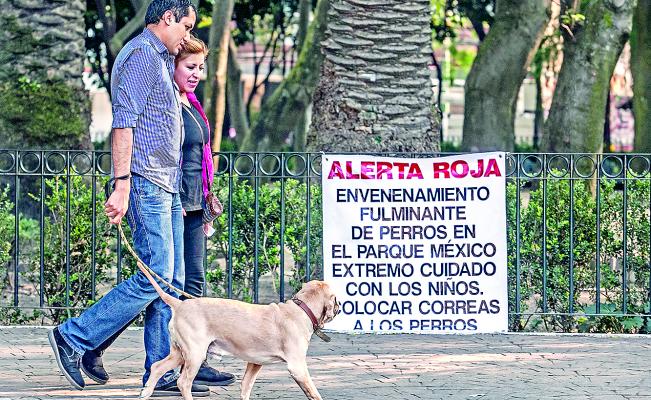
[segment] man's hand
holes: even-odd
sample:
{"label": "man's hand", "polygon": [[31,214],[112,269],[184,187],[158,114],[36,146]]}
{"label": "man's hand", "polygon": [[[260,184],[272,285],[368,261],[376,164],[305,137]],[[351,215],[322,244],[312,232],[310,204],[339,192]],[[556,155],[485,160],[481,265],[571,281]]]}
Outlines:
{"label": "man's hand", "polygon": [[115,189],[105,204],[105,212],[111,224],[119,224],[122,218],[126,213],[128,208],[130,189],[130,180],[117,180],[115,183]]}

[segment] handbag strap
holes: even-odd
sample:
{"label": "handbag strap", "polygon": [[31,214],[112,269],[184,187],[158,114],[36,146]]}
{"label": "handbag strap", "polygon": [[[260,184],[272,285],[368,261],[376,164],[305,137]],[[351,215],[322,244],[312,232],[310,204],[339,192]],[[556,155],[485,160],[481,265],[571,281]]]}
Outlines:
{"label": "handbag strap", "polygon": [[[192,110],[188,110],[188,112],[197,125],[201,133],[202,148],[204,146],[205,146],[204,134],[204,130],[202,126],[192,112]],[[186,107],[190,108],[194,108],[191,106],[186,106]]]}

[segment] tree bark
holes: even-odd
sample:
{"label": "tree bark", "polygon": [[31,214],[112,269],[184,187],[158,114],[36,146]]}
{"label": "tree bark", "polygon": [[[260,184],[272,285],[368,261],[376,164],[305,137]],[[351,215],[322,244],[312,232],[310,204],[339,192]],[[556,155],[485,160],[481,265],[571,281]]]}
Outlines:
{"label": "tree bark", "polygon": [[214,124],[213,137],[214,139],[212,144],[214,149],[215,145],[219,146],[218,140],[221,141],[221,133],[223,122],[225,106],[225,96],[226,76],[225,72],[228,55],[228,46],[230,33],[230,29],[229,25],[231,20],[234,4],[234,0],[214,1],[212,12],[212,21],[209,33],[208,45],[210,52],[207,62],[207,77],[204,89],[203,106],[207,113],[208,120]]}
{"label": "tree bark", "polygon": [[586,16],[583,25],[577,25],[570,34],[565,35],[564,57],[548,118],[545,125],[544,148],[551,152],[579,152],[598,153],[602,152],[606,101],[613,70],[631,31],[633,11],[635,7],[636,0],[603,0],[599,1],[582,1],[579,11]]}
{"label": "tree bark", "polygon": [[0,72],[0,137],[7,138],[4,145],[25,148],[33,147],[70,148],[91,148],[89,133],[90,106],[82,78],[85,55],[84,16],[86,9],[86,0],[0,0],[3,10],[0,18]]}
{"label": "tree bark", "polygon": [[223,131],[224,120],[226,108],[226,93],[227,79],[226,74],[230,33],[230,29],[226,29],[228,30],[222,35],[218,59],[217,60],[217,70],[215,74],[215,84],[216,88],[215,99],[215,117],[214,128],[212,132],[212,138],[211,145],[213,152],[217,152],[220,150]]}
{"label": "tree bark", "polygon": [[651,0],[638,0],[638,4],[634,15],[631,39],[631,66],[633,78],[633,109],[635,117],[635,152],[651,153],[651,111],[649,108],[649,102],[651,98],[651,48]]}
{"label": "tree bark", "polygon": [[305,42],[309,26],[311,10],[311,0],[299,0],[299,6],[298,13],[299,11],[298,30],[296,36],[296,50],[299,55]]}
{"label": "tree bark", "polygon": [[481,45],[465,84],[465,102],[462,149],[466,151],[495,150],[514,151],[514,130],[515,108],[518,94],[529,65],[542,39],[544,30],[550,19],[550,10],[551,2],[547,0],[498,0],[495,19],[486,38]]}
{"label": "tree bark", "polygon": [[433,95],[430,72],[428,68],[431,50],[431,38],[429,0],[414,0],[406,2],[402,0],[332,0],[327,31],[327,39],[322,45],[325,56],[321,69],[319,83],[314,96],[312,125],[308,134],[308,146],[309,150],[334,151],[435,151],[439,150],[438,128],[434,113]]}
{"label": "tree bark", "polygon": [[[315,18],[311,24],[296,65],[285,79],[268,100],[262,107],[260,114],[250,134],[245,137],[241,144],[240,150],[245,151],[267,150],[271,151],[280,150],[288,134],[295,131],[301,123],[301,117],[306,111],[310,105],[316,88],[323,57],[320,44],[324,37],[327,23],[327,14],[330,0],[319,0],[315,12]],[[302,149],[305,145],[296,145],[295,148]]]}
{"label": "tree bark", "polygon": [[235,129],[236,135],[236,141],[241,149],[242,141],[250,134],[250,129],[246,113],[243,97],[241,81],[241,69],[236,59],[237,51],[233,38],[229,38],[229,46],[227,72],[227,85],[226,89],[227,103],[231,126]]}
{"label": "tree bark", "polygon": [[[85,52],[83,15],[86,10],[86,0],[76,0],[57,1],[53,0],[6,0],[0,2],[5,4],[6,11],[3,11],[3,25],[2,30],[3,38],[0,50],[0,56],[3,67],[0,74],[15,73],[37,79],[61,80],[67,81],[70,86],[83,89],[82,75]],[[28,37],[17,37],[16,34],[26,34]],[[14,43],[7,43],[8,39]]]}
{"label": "tree bark", "polygon": [[109,47],[112,54],[117,55],[129,38],[139,29],[143,29],[146,12],[149,4],[152,0],[145,0],[137,11],[136,15],[125,25],[118,31],[115,34],[110,40]]}

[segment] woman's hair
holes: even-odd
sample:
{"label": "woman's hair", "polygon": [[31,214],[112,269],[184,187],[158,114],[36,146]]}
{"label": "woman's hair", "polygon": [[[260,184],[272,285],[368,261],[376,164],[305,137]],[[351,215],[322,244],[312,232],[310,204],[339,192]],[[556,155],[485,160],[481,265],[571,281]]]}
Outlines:
{"label": "woman's hair", "polygon": [[206,44],[200,39],[193,35],[190,35],[190,39],[184,41],[182,48],[178,55],[176,56],[175,61],[177,63],[181,60],[191,55],[196,54],[203,54],[204,58],[207,57],[209,50]]}

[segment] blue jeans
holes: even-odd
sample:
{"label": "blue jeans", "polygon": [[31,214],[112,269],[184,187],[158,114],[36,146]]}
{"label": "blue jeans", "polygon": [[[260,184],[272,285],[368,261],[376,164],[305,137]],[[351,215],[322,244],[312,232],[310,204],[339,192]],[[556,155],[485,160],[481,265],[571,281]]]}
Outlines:
{"label": "blue jeans", "polygon": [[205,284],[205,273],[204,269],[205,249],[204,247],[205,237],[203,230],[203,224],[202,220],[203,214],[203,210],[187,211],[184,221],[184,253],[185,281],[184,290],[191,295],[202,298]]}
{"label": "blue jeans", "polygon": [[[79,354],[96,348],[135,318],[145,308],[145,323],[144,336],[146,356],[143,383],[148,379],[151,365],[167,356],[170,351],[170,338],[168,326],[171,316],[171,309],[161,300],[151,284],[142,272],[138,272],[112,289],[96,303],[78,317],[69,319],[59,327],[59,331],[66,342]],[[129,206],[126,217],[131,228],[134,247],[140,258],[161,277],[182,290],[184,282],[183,237],[183,216],[179,194],[169,193],[146,179],[138,176],[132,176]],[[161,385],[178,377],[170,370],[157,384]],[[162,284],[163,289],[177,297],[179,297]]]}

